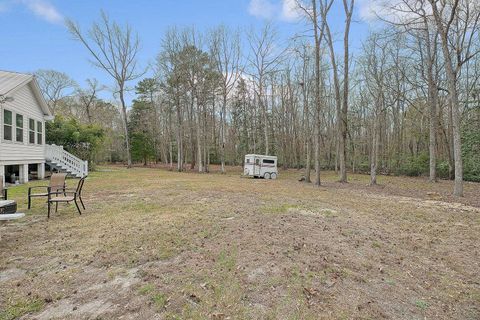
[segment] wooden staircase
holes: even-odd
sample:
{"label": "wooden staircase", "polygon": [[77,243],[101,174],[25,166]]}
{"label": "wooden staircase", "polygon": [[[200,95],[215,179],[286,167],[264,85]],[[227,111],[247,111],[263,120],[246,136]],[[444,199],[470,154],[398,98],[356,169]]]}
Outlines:
{"label": "wooden staircase", "polygon": [[58,146],[54,144],[52,145],[46,145],[45,154],[46,163],[51,167],[61,172],[67,173],[68,175],[79,178],[82,178],[88,175],[88,161],[81,160],[81,159],[64,150],[62,146]]}

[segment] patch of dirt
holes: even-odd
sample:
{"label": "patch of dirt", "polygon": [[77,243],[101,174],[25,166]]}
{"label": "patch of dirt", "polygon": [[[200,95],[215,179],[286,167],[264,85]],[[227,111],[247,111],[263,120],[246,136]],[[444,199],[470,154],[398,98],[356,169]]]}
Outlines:
{"label": "patch of dirt", "polygon": [[20,278],[25,275],[26,272],[23,270],[15,268],[11,268],[13,269],[8,269],[0,272],[0,282],[11,281]]}
{"label": "patch of dirt", "polygon": [[432,209],[443,209],[452,210],[456,212],[469,212],[478,213],[480,212],[480,208],[463,204],[458,202],[449,202],[437,200],[426,200],[410,197],[378,195],[370,195],[369,198],[374,198],[386,201],[396,201],[399,203],[406,203],[415,205],[418,207],[422,207]]}
{"label": "patch of dirt", "polygon": [[327,188],[346,189],[358,192],[364,192],[368,194],[374,193],[389,196],[394,196],[407,197],[425,200],[433,200],[452,203],[460,203],[469,206],[480,208],[480,188],[479,183],[469,182],[464,182],[464,197],[457,197],[453,196],[453,181],[447,180],[440,180],[434,183],[428,182],[426,178],[420,177],[404,177],[382,176],[378,177],[380,181],[378,185],[372,186],[368,185],[368,175],[354,175],[350,179],[349,183],[340,183],[331,181],[337,177],[329,175],[327,180],[324,184]]}
{"label": "patch of dirt", "polygon": [[87,268],[87,270],[83,270],[83,276],[91,275],[91,279],[85,279],[85,282],[79,284],[76,288],[71,297],[64,298],[48,305],[41,313],[34,317],[39,320],[78,318],[96,318],[102,316],[108,316],[112,308],[121,301],[125,303],[129,300],[129,296],[135,291],[131,288],[140,281],[137,275],[138,269],[134,268],[127,271],[111,280],[104,280],[98,283],[96,278],[106,278],[105,271],[92,268]]}

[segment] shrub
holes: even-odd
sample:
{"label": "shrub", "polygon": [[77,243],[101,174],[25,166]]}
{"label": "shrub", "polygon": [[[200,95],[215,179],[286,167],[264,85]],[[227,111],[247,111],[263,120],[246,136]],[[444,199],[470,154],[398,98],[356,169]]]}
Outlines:
{"label": "shrub", "polygon": [[464,173],[464,180],[469,181],[480,182],[480,131],[472,120],[472,123],[463,130],[462,141],[462,153]]}
{"label": "shrub", "polygon": [[422,153],[417,156],[411,156],[406,158],[402,163],[402,164],[395,172],[396,175],[419,176],[427,174],[429,169],[429,157],[427,153]]}
{"label": "shrub", "polygon": [[370,173],[370,162],[367,160],[369,159],[366,159],[361,161],[357,164],[356,165],[356,172],[361,173],[367,174]]}
{"label": "shrub", "polygon": [[437,162],[437,177],[443,179],[448,179],[450,178],[449,167],[449,162],[447,161],[439,161],[441,162]]}
{"label": "shrub", "polygon": [[65,150],[84,160],[88,160],[90,169],[92,169],[96,159],[96,155],[105,138],[105,134],[103,129],[97,125],[93,124],[82,124],[77,120],[72,118],[66,119],[57,115],[54,121],[46,123],[46,143],[64,146]]}

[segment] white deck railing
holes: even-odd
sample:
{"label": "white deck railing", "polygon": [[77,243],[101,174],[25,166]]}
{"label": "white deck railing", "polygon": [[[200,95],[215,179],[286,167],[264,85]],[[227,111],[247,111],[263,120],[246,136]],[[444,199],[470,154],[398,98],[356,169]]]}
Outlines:
{"label": "white deck railing", "polygon": [[46,160],[56,164],[70,171],[77,176],[84,177],[88,175],[88,161],[81,160],[81,159],[71,154],[63,149],[63,146],[58,146],[54,144],[52,145],[46,145],[45,148],[46,152],[45,153]]}

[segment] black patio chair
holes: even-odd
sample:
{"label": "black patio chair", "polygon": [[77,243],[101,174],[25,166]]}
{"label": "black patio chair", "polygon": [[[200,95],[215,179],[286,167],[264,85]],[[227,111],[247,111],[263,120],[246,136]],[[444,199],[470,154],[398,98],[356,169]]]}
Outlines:
{"label": "black patio chair", "polygon": [[49,187],[48,198],[48,219],[50,216],[51,204],[55,203],[55,212],[59,211],[58,210],[58,203],[65,203],[69,204],[70,202],[74,202],[79,213],[81,215],[82,213],[78,203],[78,199],[84,210],[85,208],[82,197],[82,191],[84,183],[86,177],[82,177],[78,182],[78,186],[74,189],[70,189],[66,188],[59,190],[51,191]]}

